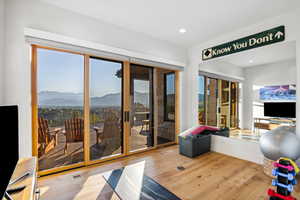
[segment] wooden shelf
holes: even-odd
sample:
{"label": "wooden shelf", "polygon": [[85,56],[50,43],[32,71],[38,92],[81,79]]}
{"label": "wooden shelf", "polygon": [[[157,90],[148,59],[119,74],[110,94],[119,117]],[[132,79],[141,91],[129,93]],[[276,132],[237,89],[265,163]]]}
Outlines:
{"label": "wooden shelf", "polygon": [[276,128],[282,125],[278,124],[266,123],[262,123],[256,122],[255,124],[254,122],[254,127],[260,129],[271,130]]}
{"label": "wooden shelf", "polygon": [[258,118],[254,118],[254,128],[260,129],[271,130],[283,125],[284,124],[289,124],[291,126],[295,124],[295,120],[286,119],[276,118],[265,118],[262,117]]}

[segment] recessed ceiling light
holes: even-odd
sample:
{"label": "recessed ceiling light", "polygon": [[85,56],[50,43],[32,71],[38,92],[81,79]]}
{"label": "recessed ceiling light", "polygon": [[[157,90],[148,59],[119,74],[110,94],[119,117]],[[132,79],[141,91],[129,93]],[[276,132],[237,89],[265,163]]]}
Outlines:
{"label": "recessed ceiling light", "polygon": [[253,63],[253,60],[249,60],[249,63]]}
{"label": "recessed ceiling light", "polygon": [[179,31],[179,33],[183,34],[186,33],[186,29],[184,28],[180,28]]}

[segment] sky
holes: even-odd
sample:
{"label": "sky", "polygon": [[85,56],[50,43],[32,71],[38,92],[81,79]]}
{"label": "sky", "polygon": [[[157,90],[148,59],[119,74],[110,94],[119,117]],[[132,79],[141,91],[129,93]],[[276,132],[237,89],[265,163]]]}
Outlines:
{"label": "sky", "polygon": [[168,77],[167,80],[167,94],[175,94],[175,74],[173,73],[171,74],[170,74],[166,77]]}
{"label": "sky", "polygon": [[204,94],[204,87],[205,81],[204,80],[204,76],[199,75],[198,78],[199,89],[198,92],[200,94]]}
{"label": "sky", "polygon": [[93,97],[100,97],[106,95],[104,94],[121,93],[122,81],[122,79],[117,77],[116,74],[118,71],[122,69],[122,64],[120,63],[108,61],[97,59],[91,59],[90,62],[90,96]]}
{"label": "sky", "polygon": [[[44,49],[38,48],[38,91],[55,91],[60,92],[83,93],[84,69],[84,56],[75,54]],[[109,94],[121,92],[122,80],[116,76],[117,71],[122,70],[122,65],[121,63],[91,58],[90,61],[90,97],[100,97]],[[139,81],[135,86],[135,91],[145,93],[149,92],[149,82],[145,81]],[[175,75],[169,76],[167,84],[172,87],[168,87],[167,94],[174,93]]]}
{"label": "sky", "polygon": [[38,72],[38,92],[45,91],[72,92],[73,93],[83,93],[83,87],[84,57],[80,55],[49,50],[43,49],[38,49],[38,56],[37,60]]}

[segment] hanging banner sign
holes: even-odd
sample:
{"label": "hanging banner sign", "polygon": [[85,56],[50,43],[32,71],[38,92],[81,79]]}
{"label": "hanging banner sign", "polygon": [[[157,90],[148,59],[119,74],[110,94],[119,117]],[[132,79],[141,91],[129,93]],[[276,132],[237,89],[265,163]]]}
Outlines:
{"label": "hanging banner sign", "polygon": [[284,26],[280,26],[275,28],[255,34],[236,40],[226,43],[213,47],[206,49],[202,51],[202,60],[207,60],[227,55],[247,50],[272,44],[275,43],[280,42],[285,40],[285,28]]}

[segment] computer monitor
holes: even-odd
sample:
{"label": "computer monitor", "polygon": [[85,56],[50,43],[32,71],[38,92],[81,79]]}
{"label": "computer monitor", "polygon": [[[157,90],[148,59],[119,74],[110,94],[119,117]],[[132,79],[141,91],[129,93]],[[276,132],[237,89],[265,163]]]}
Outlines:
{"label": "computer monitor", "polygon": [[2,199],[5,193],[19,158],[19,153],[18,130],[18,106],[0,106],[0,133],[1,131],[0,138],[1,143],[0,147],[2,154],[1,162],[0,167],[0,199]]}

